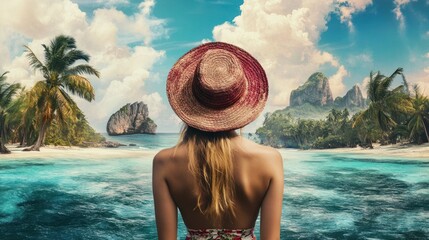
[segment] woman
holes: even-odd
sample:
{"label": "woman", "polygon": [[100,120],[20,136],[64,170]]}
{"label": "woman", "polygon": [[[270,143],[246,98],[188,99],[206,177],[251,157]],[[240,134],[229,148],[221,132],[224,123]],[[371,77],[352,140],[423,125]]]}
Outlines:
{"label": "woman", "polygon": [[160,151],[155,157],[153,163],[153,189],[157,227],[159,239],[177,239],[177,207],[188,229],[187,239],[256,239],[253,230],[259,211],[261,211],[260,234],[261,239],[279,239],[283,189],[283,172],[282,159],[279,152],[269,147],[259,145],[236,134],[235,130],[241,128],[256,119],[265,105],[268,93],[268,87],[266,75],[260,64],[248,53],[240,48],[226,43],[216,42],[201,45],[182,56],[170,71],[167,81],[167,93],[170,104],[175,112],[186,124],[182,132],[181,138],[177,146]]}

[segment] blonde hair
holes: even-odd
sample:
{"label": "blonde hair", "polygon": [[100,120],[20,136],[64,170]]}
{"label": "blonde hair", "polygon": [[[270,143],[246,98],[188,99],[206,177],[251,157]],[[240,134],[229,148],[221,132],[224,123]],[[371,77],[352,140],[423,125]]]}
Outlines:
{"label": "blonde hair", "polygon": [[237,135],[234,131],[224,132],[204,132],[186,125],[182,128],[179,144],[183,144],[187,146],[188,150],[189,162],[188,166],[190,171],[194,175],[198,182],[199,187],[199,191],[196,208],[214,220],[216,224],[220,223],[222,214],[230,214],[235,217],[234,204],[235,187],[233,175],[233,168],[230,137],[231,138]]}

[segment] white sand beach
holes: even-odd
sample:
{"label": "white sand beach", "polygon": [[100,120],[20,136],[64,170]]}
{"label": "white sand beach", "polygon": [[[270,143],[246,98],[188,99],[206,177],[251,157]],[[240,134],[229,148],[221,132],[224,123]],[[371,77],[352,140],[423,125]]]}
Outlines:
{"label": "white sand beach", "polygon": [[144,149],[144,150],[135,149],[119,148],[85,148],[79,147],[57,146],[45,146],[40,149],[40,151],[23,151],[23,148],[17,148],[16,145],[7,145],[7,147],[11,152],[11,154],[4,154],[0,155],[0,160],[3,158],[12,159],[35,158],[55,158],[76,157],[83,158],[88,157],[88,159],[104,159],[121,158],[125,157],[134,158],[142,157],[153,156],[157,153],[157,151]]}
{"label": "white sand beach", "polygon": [[[8,149],[11,150],[11,154],[0,155],[0,161],[2,158],[6,159],[39,158],[63,158],[68,156],[81,158],[88,157],[88,159],[109,159],[122,157],[128,157],[133,158],[153,156],[157,153],[157,150],[121,148],[88,148],[59,146],[46,146],[41,148],[40,151],[30,151],[32,152],[22,151],[24,148],[17,148],[16,145],[7,145]],[[427,160],[429,161],[429,143],[420,145],[404,145],[398,144],[381,146],[375,143],[373,149],[365,149],[360,147],[352,148],[341,148],[317,150],[304,150],[306,151],[315,152],[344,153],[358,154],[382,157],[400,157]]]}
{"label": "white sand beach", "polygon": [[382,146],[378,144],[374,144],[374,149],[367,149],[359,147],[353,148],[338,148],[334,149],[312,150],[308,151],[319,152],[346,153],[360,154],[383,157],[400,157],[427,160],[429,161],[429,143],[424,143],[426,144],[416,145],[407,144],[405,145],[401,144],[385,145]]}

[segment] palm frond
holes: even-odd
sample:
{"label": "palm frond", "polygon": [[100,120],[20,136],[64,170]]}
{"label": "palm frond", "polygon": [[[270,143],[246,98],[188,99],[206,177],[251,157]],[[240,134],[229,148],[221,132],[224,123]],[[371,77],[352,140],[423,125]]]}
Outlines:
{"label": "palm frond", "polygon": [[403,72],[403,68],[399,67],[392,73],[393,74],[389,77],[391,78],[392,78],[392,79],[396,77],[396,75],[404,73]]}
{"label": "palm frond", "polygon": [[57,114],[56,116],[60,121],[62,123],[67,122],[67,120],[72,120],[72,122],[76,121],[77,119],[77,113],[79,112],[78,108],[79,109],[77,105],[73,100],[64,90],[60,89],[56,93]]}
{"label": "palm frond", "polygon": [[38,80],[32,88],[31,87],[30,94],[33,98],[34,97],[42,95],[43,92],[47,90],[47,85],[45,81],[41,80],[39,82]]}
{"label": "palm frond", "polygon": [[381,99],[388,95],[389,91],[389,89],[393,80],[393,78],[383,76],[383,78],[379,80],[381,81],[377,87],[377,95],[379,99]]}
{"label": "palm frond", "polygon": [[405,75],[404,75],[402,70],[400,75],[402,76],[402,77],[404,89],[404,93],[408,95],[410,95],[411,94],[410,89],[410,87],[408,81],[406,79]]}
{"label": "palm frond", "polygon": [[70,37],[71,36],[59,35],[61,36],[57,36],[53,41],[52,39],[50,46],[47,48],[49,49],[51,54],[51,58],[47,62],[48,67],[51,71],[55,71],[59,73],[65,71],[70,64],[68,62],[66,56],[69,51],[73,50],[77,47],[76,46],[74,38]]}
{"label": "palm frond", "polygon": [[12,101],[12,97],[16,94],[21,87],[20,84],[16,83],[14,84],[8,84],[4,89],[0,89],[0,108],[4,108],[8,106],[11,102]]}
{"label": "palm frond", "polygon": [[390,128],[396,125],[396,123],[390,115],[390,114],[385,111],[378,111],[377,113],[378,123],[380,127],[383,131],[387,131],[391,129]]}
{"label": "palm frond", "polygon": [[419,85],[418,84],[414,84],[413,86],[413,90],[414,96],[416,99],[420,97],[419,96],[421,95],[421,90]]}
{"label": "palm frond", "polygon": [[100,73],[95,69],[91,66],[86,64],[80,64],[69,69],[63,74],[66,75],[76,75],[85,74],[94,75],[98,77],[98,78],[100,77]]}
{"label": "palm frond", "polygon": [[397,87],[390,91],[394,94],[404,94],[404,89],[406,88],[402,85],[400,85]]}
{"label": "palm frond", "polygon": [[50,61],[49,64],[49,68],[52,72],[53,71],[60,73],[66,70],[68,65],[66,61],[65,60],[65,54],[66,48],[67,46],[65,44],[58,47],[54,53],[53,51],[53,56]]}
{"label": "palm frond", "polygon": [[47,68],[37,57],[31,49],[27,46],[25,46],[27,54],[26,55],[30,62],[30,66],[36,71],[37,70],[41,71],[44,77],[48,76],[49,74],[49,72]]}
{"label": "palm frond", "polygon": [[36,107],[39,116],[44,115],[46,115],[46,111],[45,108],[50,108],[48,107],[52,104],[49,103],[50,99],[49,92],[49,86],[47,82],[45,81],[38,81],[29,92],[29,96],[30,100]]}
{"label": "palm frond", "polygon": [[70,75],[65,78],[63,82],[64,83],[64,87],[73,94],[75,94],[82,98],[83,98],[88,101],[90,101],[94,100],[95,96],[95,92],[93,87],[89,81],[89,80],[84,77],[77,75]]}
{"label": "palm frond", "polygon": [[385,76],[380,74],[381,73],[377,73],[374,78],[370,81],[369,86],[370,84],[369,98],[372,102],[376,102],[380,100],[385,93],[384,94],[384,89],[383,89],[379,86],[381,85],[383,80],[386,78]]}
{"label": "palm frond", "polygon": [[0,81],[4,81],[5,80],[4,76],[10,72],[8,71],[4,72],[0,77]]}
{"label": "palm frond", "polygon": [[44,44],[42,44],[43,49],[44,48],[45,57],[45,61],[47,64],[50,60],[51,58],[52,60],[52,54],[49,48]]}
{"label": "palm frond", "polygon": [[73,49],[66,53],[64,57],[64,61],[66,62],[67,66],[70,66],[74,63],[79,60],[83,60],[87,62],[90,60],[90,56],[81,50]]}
{"label": "palm frond", "polygon": [[19,83],[15,83],[11,84],[7,82],[6,81],[6,74],[9,72],[4,72],[0,77],[0,109],[3,109],[7,107],[12,100],[12,98],[18,91],[21,87],[21,86]]}
{"label": "palm frond", "polygon": [[352,128],[354,128],[359,125],[363,123],[364,120],[368,118],[368,110],[369,109],[365,110],[359,113],[355,119],[352,124]]}
{"label": "palm frond", "polygon": [[56,53],[61,52],[61,48],[66,47],[64,48],[72,49],[76,48],[75,39],[72,37],[64,35],[59,35],[52,40],[50,44],[50,48],[52,53]]}

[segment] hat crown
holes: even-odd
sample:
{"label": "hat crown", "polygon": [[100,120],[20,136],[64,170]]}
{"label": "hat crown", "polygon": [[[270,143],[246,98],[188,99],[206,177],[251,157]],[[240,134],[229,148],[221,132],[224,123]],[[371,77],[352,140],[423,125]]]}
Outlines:
{"label": "hat crown", "polygon": [[230,106],[237,102],[245,92],[246,88],[246,82],[245,75],[239,60],[237,57],[228,51],[220,49],[213,49],[207,51],[203,56],[196,69],[194,74],[193,85],[193,93],[197,100],[203,105],[211,108],[220,109]]}

